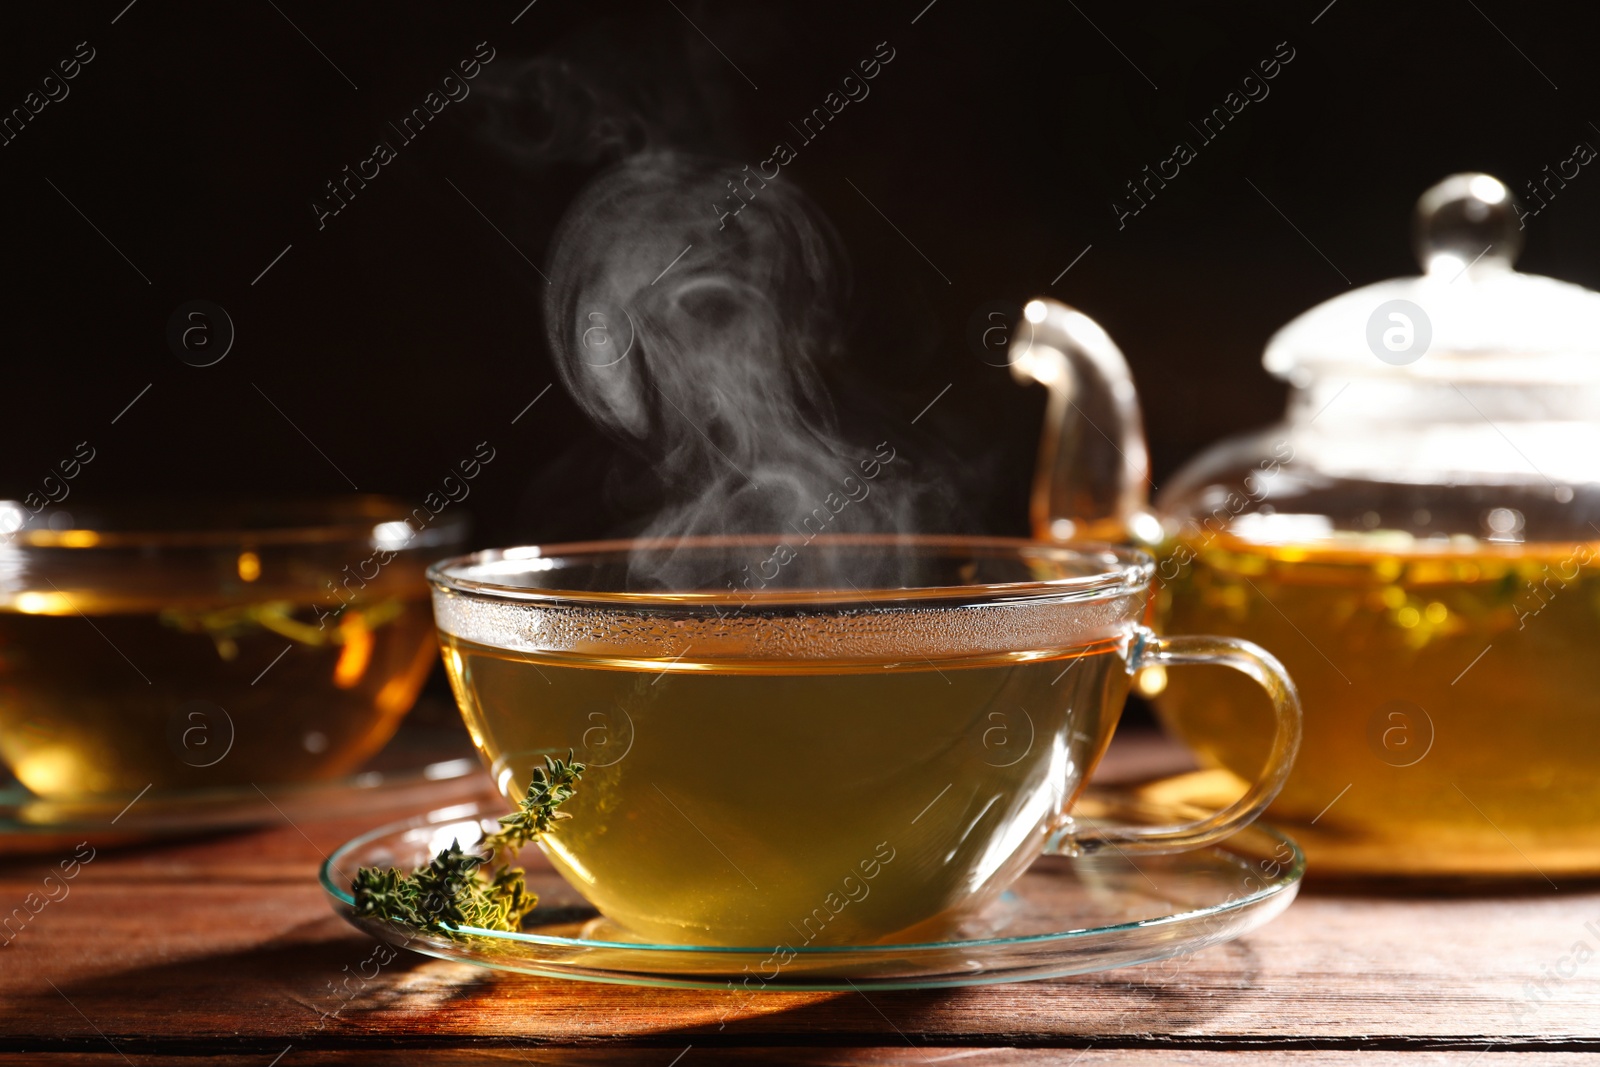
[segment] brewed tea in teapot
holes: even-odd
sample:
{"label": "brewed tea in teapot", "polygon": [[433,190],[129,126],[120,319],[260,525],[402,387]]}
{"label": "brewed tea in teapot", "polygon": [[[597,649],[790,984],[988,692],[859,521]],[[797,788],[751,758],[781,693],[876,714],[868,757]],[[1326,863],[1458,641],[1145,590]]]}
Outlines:
{"label": "brewed tea in teapot", "polygon": [[[1475,873],[1540,878],[1563,872],[1600,870],[1600,515],[1600,293],[1512,269],[1522,233],[1507,187],[1487,174],[1462,174],[1429,189],[1417,206],[1416,243],[1423,274],[1351,290],[1299,316],[1270,339],[1263,362],[1292,387],[1284,422],[1218,444],[1182,469],[1156,496],[1156,518],[1125,501],[1117,515],[1127,536],[1158,553],[1159,626],[1169,633],[1219,633],[1251,639],[1278,656],[1299,686],[1305,706],[1305,743],[1298,764],[1270,813],[1304,843],[1313,868],[1386,875]],[[1213,768],[1160,788],[1170,798],[1209,804],[1225,800],[1265,755],[1254,740],[1267,711],[1250,688],[1209,669],[1171,677],[1149,670],[1138,681],[1168,726]],[[1035,530],[1044,536],[1071,534],[1073,504],[1050,489],[1069,482],[1070,454],[1050,450],[1035,496]],[[1097,422],[1126,451],[1127,426]]]}

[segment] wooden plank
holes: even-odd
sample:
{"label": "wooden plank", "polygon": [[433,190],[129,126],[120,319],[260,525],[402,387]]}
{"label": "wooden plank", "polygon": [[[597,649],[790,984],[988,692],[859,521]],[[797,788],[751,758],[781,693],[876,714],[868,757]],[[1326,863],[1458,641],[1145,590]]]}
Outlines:
{"label": "wooden plank", "polygon": [[[1152,1064],[1191,1067],[1469,1067],[1575,1067],[1594,1063],[1592,1054],[1549,1052],[1398,1051],[1392,1050],[1241,1051],[1080,1048],[1054,1049],[1003,1048],[979,1049],[944,1046],[893,1049],[879,1048],[706,1047],[691,1044],[680,1048],[545,1049],[524,1047],[492,1049],[407,1049],[403,1062],[420,1067],[478,1067],[490,1064],[567,1065],[571,1067],[740,1067],[778,1062],[809,1067],[910,1067],[927,1064],[956,1064],[960,1067],[1127,1067]],[[171,1053],[34,1053],[26,1061],[39,1067],[118,1067],[180,1064],[186,1067],[331,1067],[394,1060],[383,1050],[305,1048],[289,1045],[276,1049],[265,1047],[242,1054],[182,1056]]]}
{"label": "wooden plank", "polygon": [[[1056,981],[954,991],[737,995],[723,991],[648,990],[505,975],[403,953],[346,1002],[333,990],[366,959],[373,943],[333,916],[313,878],[324,853],[366,827],[346,820],[98,854],[71,880],[69,893],[31,916],[0,954],[0,1052],[26,1049],[97,1054],[107,1038],[131,1053],[167,1048],[194,1054],[263,1049],[401,1046],[416,1051],[514,1039],[526,1047],[630,1045],[658,1050],[802,1043],[849,1048],[1109,1045],[1130,1049],[1437,1047],[1442,1044],[1600,1051],[1600,895],[1595,885],[1439,898],[1311,889],[1280,919],[1245,940],[1163,964]],[[20,905],[67,853],[0,868],[0,914]]]}

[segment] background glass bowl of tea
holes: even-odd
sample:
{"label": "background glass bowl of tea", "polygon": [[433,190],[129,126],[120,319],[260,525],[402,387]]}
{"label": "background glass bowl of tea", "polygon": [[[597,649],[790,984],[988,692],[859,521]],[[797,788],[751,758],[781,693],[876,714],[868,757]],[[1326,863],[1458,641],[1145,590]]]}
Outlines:
{"label": "background glass bowl of tea", "polygon": [[0,757],[23,785],[42,797],[59,799],[181,792],[253,783],[309,782],[335,778],[357,767],[388,740],[414,702],[437,654],[424,571],[428,563],[459,548],[467,528],[463,515],[415,515],[398,500],[363,496],[318,500],[139,502],[33,509],[0,500],[0,582]]}

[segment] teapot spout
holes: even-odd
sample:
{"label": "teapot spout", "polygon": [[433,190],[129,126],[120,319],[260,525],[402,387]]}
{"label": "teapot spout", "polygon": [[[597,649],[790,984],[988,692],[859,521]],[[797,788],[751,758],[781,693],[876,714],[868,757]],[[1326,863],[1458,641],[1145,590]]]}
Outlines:
{"label": "teapot spout", "polygon": [[1042,297],[1028,302],[1008,348],[1008,362],[1018,382],[1042,384],[1050,391],[1030,505],[1031,524],[1036,539],[1057,541],[1082,540],[1129,542],[1149,547],[1160,542],[1163,529],[1148,508],[1149,459],[1137,394],[1125,356],[1104,330],[1087,315],[1057,301]]}

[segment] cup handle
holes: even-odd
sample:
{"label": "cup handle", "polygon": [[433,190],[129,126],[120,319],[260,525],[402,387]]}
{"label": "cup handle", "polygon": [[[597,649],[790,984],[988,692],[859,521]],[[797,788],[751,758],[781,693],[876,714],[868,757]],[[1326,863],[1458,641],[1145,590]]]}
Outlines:
{"label": "cup handle", "polygon": [[1131,672],[1150,665],[1175,666],[1198,664],[1228,666],[1249,676],[1266,690],[1273,706],[1275,723],[1273,743],[1261,773],[1245,794],[1232,804],[1202,819],[1170,826],[1103,826],[1069,829],[1059,834],[1050,851],[1078,856],[1106,848],[1149,854],[1173,853],[1195,849],[1227,837],[1249,825],[1275,799],[1290,772],[1301,741],[1302,709],[1296,688],[1279,660],[1253,642],[1228,637],[1192,635],[1160,637],[1140,626],[1129,661]]}

